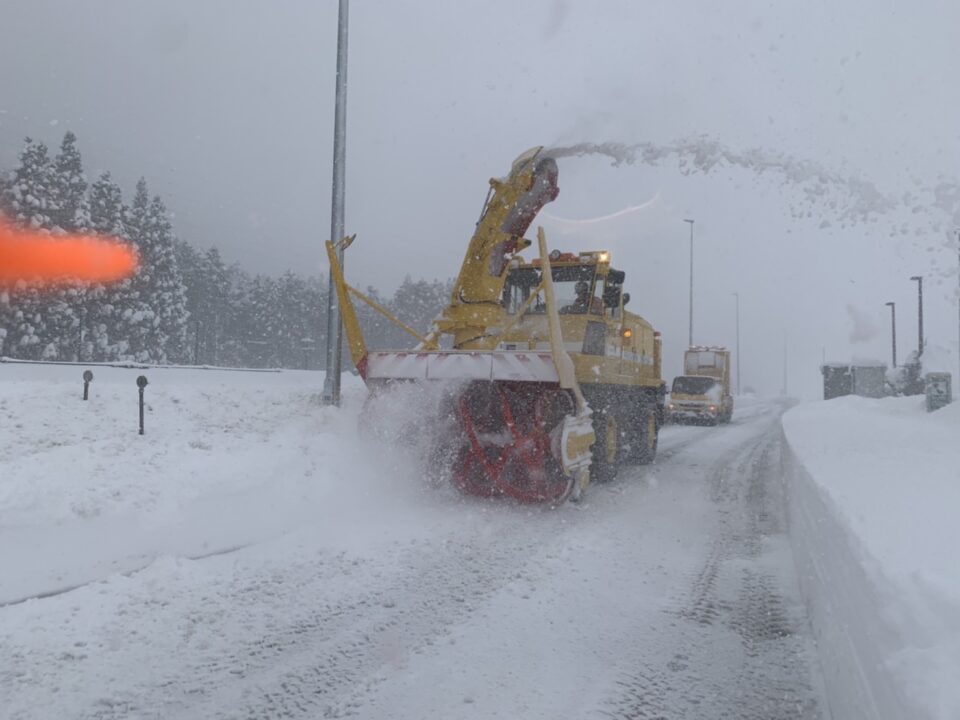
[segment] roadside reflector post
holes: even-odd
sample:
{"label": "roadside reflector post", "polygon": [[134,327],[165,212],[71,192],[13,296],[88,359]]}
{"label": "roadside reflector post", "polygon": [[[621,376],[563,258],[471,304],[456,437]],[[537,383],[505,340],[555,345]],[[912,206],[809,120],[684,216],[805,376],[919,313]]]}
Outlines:
{"label": "roadside reflector post", "polygon": [[139,391],[139,434],[144,435],[144,390],[148,383],[147,378],[142,375],[137,377],[136,383]]}
{"label": "roadside reflector post", "polygon": [[84,371],[83,376],[82,375],[84,384],[83,389],[83,399],[84,401],[88,400],[89,385],[92,381],[94,377],[92,372],[89,369]]}

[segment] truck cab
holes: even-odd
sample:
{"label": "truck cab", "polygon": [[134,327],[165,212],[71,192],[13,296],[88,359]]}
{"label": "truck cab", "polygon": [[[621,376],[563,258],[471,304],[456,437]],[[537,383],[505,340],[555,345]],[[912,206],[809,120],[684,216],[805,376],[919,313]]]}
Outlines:
{"label": "truck cab", "polygon": [[685,374],[674,378],[669,401],[666,406],[667,421],[678,423],[699,422],[714,425],[732,420],[734,402],[730,387],[730,351],[720,347],[692,347],[685,352],[684,363]]}

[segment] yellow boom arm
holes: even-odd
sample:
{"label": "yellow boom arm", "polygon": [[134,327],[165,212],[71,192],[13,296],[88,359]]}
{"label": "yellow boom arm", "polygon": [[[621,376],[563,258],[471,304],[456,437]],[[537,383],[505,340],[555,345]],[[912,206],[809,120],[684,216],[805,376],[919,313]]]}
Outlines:
{"label": "yellow boom arm", "polygon": [[483,347],[488,328],[502,324],[503,309],[500,303],[510,258],[531,243],[522,237],[541,207],[558,196],[556,160],[542,154],[543,147],[537,147],[516,158],[506,179],[490,179],[490,193],[479,222],[469,244],[447,308],[436,322],[427,340],[434,343],[439,333],[453,334],[455,349],[478,349]]}

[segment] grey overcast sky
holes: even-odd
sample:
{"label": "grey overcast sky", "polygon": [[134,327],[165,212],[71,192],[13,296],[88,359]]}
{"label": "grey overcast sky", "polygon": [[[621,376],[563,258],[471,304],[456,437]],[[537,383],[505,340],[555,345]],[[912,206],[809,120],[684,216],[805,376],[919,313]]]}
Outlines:
{"label": "grey overcast sky", "polygon": [[[530,146],[609,140],[658,143],[702,134],[736,149],[756,147],[809,159],[897,195],[960,173],[959,3],[949,0],[813,0],[802,2],[587,0],[353,0],[350,11],[347,228],[358,235],[346,268],[354,284],[392,290],[405,276],[455,276],[490,177],[505,173],[514,157]],[[253,272],[326,272],[320,244],[329,233],[336,0],[5,0],[0,7],[0,169],[13,167],[25,134],[56,145],[67,128],[77,133],[90,177],[109,169],[128,192],[140,174],[168,202],[180,235],[200,248],[212,245]],[[889,357],[888,299],[898,302],[902,354],[916,342],[914,273],[928,274],[927,325],[931,345],[957,370],[956,254],[945,237],[955,217],[932,230],[928,213],[904,217],[900,233],[881,223],[828,227],[830,198],[801,220],[790,212],[801,191],[773,174],[721,168],[706,175],[679,173],[677,163],[615,168],[601,158],[574,158],[561,161],[561,196],[547,210],[554,217],[578,220],[601,217],[651,201],[644,209],[589,224],[544,220],[553,244],[573,248],[608,246],[627,273],[634,307],[664,333],[670,375],[686,341],[688,233],[683,217],[695,217],[696,270],[695,341],[734,344],[734,291],[742,302],[744,384],[770,394],[780,390],[785,333],[791,392],[816,396],[820,358]]]}

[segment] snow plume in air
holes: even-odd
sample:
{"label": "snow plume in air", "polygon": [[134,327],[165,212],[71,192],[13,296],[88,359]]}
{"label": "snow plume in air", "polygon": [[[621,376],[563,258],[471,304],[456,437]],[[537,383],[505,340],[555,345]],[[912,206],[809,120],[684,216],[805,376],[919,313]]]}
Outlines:
{"label": "snow plume in air", "polygon": [[16,227],[0,216],[0,287],[10,287],[21,281],[44,285],[51,285],[71,281],[94,282],[112,282],[121,280],[133,274],[138,264],[137,252],[130,246],[106,237],[75,234],[51,235],[40,231]]}
{"label": "snow plume in air", "polygon": [[[546,149],[545,154],[556,159],[592,155],[609,157],[614,166],[640,164],[656,166],[673,159],[682,174],[708,173],[719,168],[737,167],[754,172],[757,177],[773,175],[780,177],[782,186],[801,192],[801,200],[792,202],[790,208],[792,216],[799,219],[818,218],[820,229],[828,229],[837,221],[841,228],[880,221],[890,238],[913,236],[914,244],[925,243],[928,252],[938,251],[928,243],[931,236],[940,236],[940,248],[956,254],[960,238],[960,183],[953,179],[941,177],[928,185],[915,180],[913,189],[898,196],[881,192],[872,182],[837,172],[812,161],[761,148],[736,150],[708,137],[697,136],[662,144],[649,143],[589,142]],[[948,268],[931,268],[935,281],[953,284],[958,272],[952,263]],[[852,336],[860,336],[856,327]]]}
{"label": "snow plume in air", "polygon": [[914,190],[898,197],[881,192],[873,183],[856,177],[844,175],[812,161],[761,148],[736,150],[708,137],[697,136],[663,144],[650,143],[588,142],[546,149],[546,155],[556,158],[596,155],[610,157],[614,166],[640,164],[655,166],[674,158],[683,174],[707,173],[721,167],[737,167],[752,171],[756,176],[779,175],[783,184],[799,189],[803,199],[790,207],[795,218],[807,218],[819,214],[822,228],[831,227],[830,217],[844,226],[876,221],[886,215],[890,236],[906,236],[929,237],[930,233],[943,235],[945,247],[956,250],[956,229],[960,224],[960,183],[943,177],[931,185],[916,184]]}
{"label": "snow plume in air", "polygon": [[819,206],[841,221],[853,223],[867,220],[896,206],[897,200],[883,194],[871,183],[852,177],[846,177],[811,161],[795,158],[785,154],[761,149],[734,150],[716,141],[700,136],[661,145],[650,143],[625,144],[617,142],[581,143],[565,147],[549,148],[545,153],[554,158],[599,155],[611,157],[614,166],[638,163],[655,166],[668,159],[675,157],[683,174],[708,173],[717,167],[734,166],[750,170],[759,175],[770,173],[780,174],[785,183],[801,187],[807,208],[794,207],[793,211],[796,217],[809,216],[809,206]]}
{"label": "snow plume in air", "polygon": [[870,341],[877,336],[878,330],[873,318],[852,305],[848,304],[847,309],[851,324],[851,329],[849,337],[849,341],[853,344],[864,343]]}

